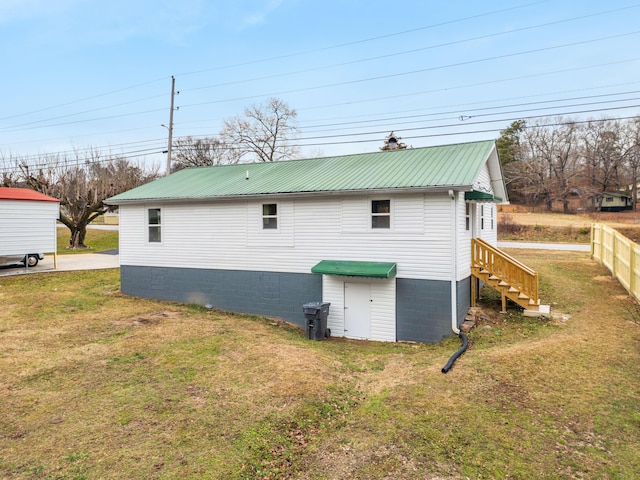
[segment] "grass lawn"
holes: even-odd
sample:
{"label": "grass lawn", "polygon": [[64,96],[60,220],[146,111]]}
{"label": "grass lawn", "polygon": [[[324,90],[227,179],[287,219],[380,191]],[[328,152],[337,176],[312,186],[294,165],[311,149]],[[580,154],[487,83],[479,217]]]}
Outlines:
{"label": "grass lawn", "polygon": [[85,238],[85,243],[88,249],[79,249],[73,250],[68,248],[70,237],[70,232],[68,228],[59,227],[57,230],[57,254],[74,254],[93,253],[116,249],[118,248],[119,234],[118,230],[105,230],[89,228]]}
{"label": "grass lawn", "polygon": [[511,254],[540,272],[542,297],[557,315],[553,320],[523,319],[515,308],[500,316],[498,298],[485,295],[485,317],[469,335],[470,347],[446,376],[440,370],[461,343],[455,337],[436,345],[376,343],[333,338],[320,342],[307,341],[302,331],[273,319],[206,310],[200,307],[126,297],[119,293],[119,270],[47,273],[0,278],[0,478],[41,479],[245,479],[467,479],[640,478],[640,311],[605,270],[582,253],[511,250]]}

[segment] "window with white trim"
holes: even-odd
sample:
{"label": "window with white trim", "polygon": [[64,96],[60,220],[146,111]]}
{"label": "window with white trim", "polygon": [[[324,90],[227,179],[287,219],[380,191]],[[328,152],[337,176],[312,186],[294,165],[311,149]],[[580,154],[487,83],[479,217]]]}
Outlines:
{"label": "window with white trim", "polygon": [[372,229],[390,229],[391,219],[390,204],[390,200],[386,199],[387,200],[372,200],[371,205],[371,225]]}
{"label": "window with white trim", "polygon": [[484,230],[484,205],[481,205],[481,230]]}
{"label": "window with white trim", "polygon": [[161,208],[149,208],[147,217],[148,233],[148,242],[153,243],[160,243],[162,238],[161,231]]}
{"label": "window with white trim", "polygon": [[262,204],[262,223],[263,229],[277,229],[277,204],[274,203],[270,204]]}

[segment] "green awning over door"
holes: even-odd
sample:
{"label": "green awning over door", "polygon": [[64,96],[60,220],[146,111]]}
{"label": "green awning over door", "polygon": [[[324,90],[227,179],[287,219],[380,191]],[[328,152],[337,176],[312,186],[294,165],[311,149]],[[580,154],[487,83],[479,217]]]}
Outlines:
{"label": "green awning over door", "polygon": [[350,276],[377,278],[393,278],[396,274],[396,263],[382,262],[354,261],[323,260],[311,268],[312,273],[329,275]]}
{"label": "green awning over door", "polygon": [[475,190],[471,191],[465,192],[465,201],[490,202],[495,202],[499,203],[503,201],[503,199],[492,194]]}

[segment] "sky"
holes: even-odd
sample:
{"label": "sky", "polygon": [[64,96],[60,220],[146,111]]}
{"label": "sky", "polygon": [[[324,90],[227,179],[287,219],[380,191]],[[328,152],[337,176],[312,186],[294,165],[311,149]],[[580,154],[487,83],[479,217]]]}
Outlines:
{"label": "sky", "polygon": [[640,114],[640,4],[630,0],[555,0],[469,1],[277,0],[0,0],[0,99],[0,160],[19,158],[34,165],[48,155],[81,156],[89,150],[126,157],[164,170],[170,113],[171,77],[175,77],[174,137],[215,137],[226,118],[243,115],[244,109],[277,97],[297,111],[298,144],[302,158],[377,151],[392,130],[411,148],[492,139],[515,120],[526,119],[530,125],[545,117],[577,120],[632,117]]}

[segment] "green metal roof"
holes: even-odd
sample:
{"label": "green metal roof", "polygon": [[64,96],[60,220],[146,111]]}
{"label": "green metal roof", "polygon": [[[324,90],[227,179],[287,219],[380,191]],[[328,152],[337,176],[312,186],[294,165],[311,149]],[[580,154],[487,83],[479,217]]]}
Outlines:
{"label": "green metal roof", "polygon": [[106,202],[111,204],[134,203],[145,201],[174,201],[200,199],[241,197],[263,195],[296,194],[406,190],[434,190],[454,187],[470,189],[481,168],[495,149],[495,142],[492,140],[441,146],[369,153],[353,155],[265,163],[243,164],[185,169],[110,198]]}
{"label": "green metal roof", "polygon": [[474,191],[465,192],[465,200],[470,201],[491,202],[495,202],[499,203],[502,202],[502,198],[489,193],[473,190]]}
{"label": "green metal roof", "polygon": [[311,272],[317,274],[321,274],[345,276],[356,276],[378,278],[393,278],[396,274],[396,263],[380,262],[354,261],[323,260],[311,268]]}

